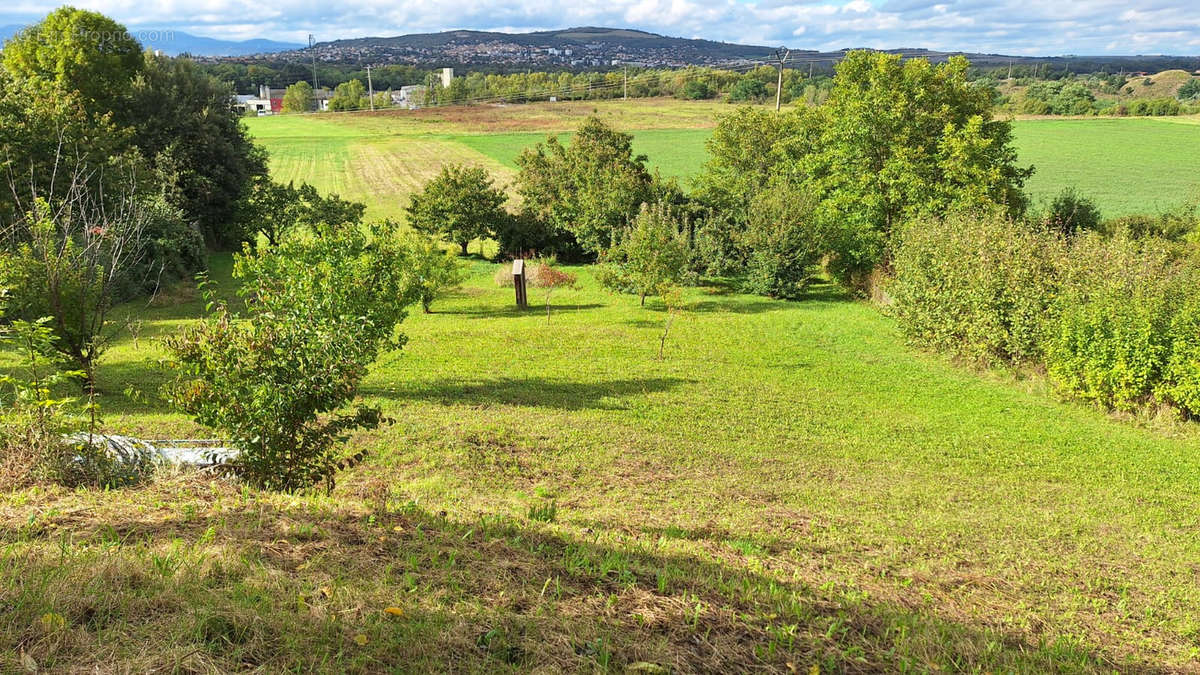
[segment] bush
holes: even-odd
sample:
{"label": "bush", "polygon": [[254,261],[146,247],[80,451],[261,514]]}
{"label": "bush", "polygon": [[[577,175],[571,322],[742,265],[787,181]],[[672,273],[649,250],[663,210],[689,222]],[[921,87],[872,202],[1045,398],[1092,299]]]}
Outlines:
{"label": "bush", "polygon": [[1170,325],[1170,355],[1165,364],[1163,382],[1156,391],[1163,399],[1173,404],[1193,417],[1200,416],[1200,294],[1195,293],[1196,285],[1186,289],[1190,291],[1180,302]]}
{"label": "bush", "polygon": [[751,77],[744,77],[736,83],[730,92],[730,100],[734,102],[755,102],[765,100],[769,94],[766,86],[761,80]]}
{"label": "bush", "polygon": [[463,270],[454,252],[443,248],[437,240],[417,234],[408,239],[409,264],[405,269],[406,279],[405,286],[411,290],[425,313],[430,313],[433,300],[443,292],[459,285],[463,279]]}
{"label": "bush", "polygon": [[683,98],[689,100],[699,100],[710,99],[715,95],[715,91],[706,82],[699,80],[690,80],[683,88],[681,93]]}
{"label": "bush", "polygon": [[0,485],[16,489],[38,480],[48,480],[70,487],[93,486],[105,488],[117,487],[138,482],[153,469],[149,453],[113,453],[107,439],[97,433],[99,423],[94,400],[81,407],[75,397],[56,395],[55,391],[82,378],[83,371],[62,371],[55,363],[54,336],[49,317],[32,322],[16,321],[7,327],[0,326],[0,342],[9,341],[18,360],[17,367],[0,376]]}
{"label": "bush", "polygon": [[1064,271],[1063,288],[1050,315],[1044,350],[1048,374],[1065,393],[1118,410],[1133,410],[1147,402],[1162,383],[1171,352],[1171,328],[1175,311],[1185,296],[1184,269],[1164,243],[1152,239],[1136,240],[1119,237],[1108,239],[1092,234],[1073,243]]}
{"label": "bush", "polygon": [[1195,237],[1200,230],[1200,207],[1193,201],[1157,215],[1131,215],[1103,221],[1097,230],[1107,236],[1123,236],[1135,239],[1153,237],[1172,242],[1181,242]]}
{"label": "bush", "polygon": [[204,425],[223,431],[240,453],[226,467],[252,484],[269,489],[292,491],[322,483],[331,490],[336,472],[362,455],[345,455],[338,448],[354,429],[376,427],[384,421],[378,409],[359,405],[350,413],[340,412],[354,400],[359,384],[381,349],[403,345],[404,338],[393,333],[417,294],[408,284],[409,255],[395,227],[376,224],[367,233],[358,228],[341,228],[317,237],[292,237],[274,249],[247,250],[235,259],[235,276],[244,280],[239,291],[247,300],[247,317],[237,317],[221,303],[207,319],[166,342],[180,375],[165,389],[169,401]]}
{"label": "bush", "polygon": [[1062,240],[1053,234],[1037,230],[993,212],[984,214],[960,214],[944,219],[924,219],[908,224],[903,230],[893,260],[894,274],[886,288],[894,300],[893,310],[903,333],[914,343],[981,361],[1032,362],[1040,357],[1044,316],[1053,303],[1058,284],[1057,271],[1065,248]]}
{"label": "bush", "polygon": [[154,293],[174,282],[193,279],[197,273],[207,270],[207,251],[202,232],[196,224],[187,222],[182,210],[171,205],[161,198],[154,198],[141,205],[146,217],[142,236],[145,252],[122,276],[120,286],[114,294],[118,300],[126,300]]}
{"label": "bush", "polygon": [[1045,222],[1048,227],[1064,235],[1073,235],[1079,232],[1096,230],[1099,226],[1101,221],[1101,213],[1093,200],[1078,195],[1074,188],[1068,187],[1063,190],[1051,203],[1045,218]]}
{"label": "bush", "polygon": [[1128,105],[1128,114],[1132,116],[1174,116],[1179,115],[1182,111],[1182,107],[1179,101],[1173,98],[1160,98],[1156,99],[1142,99],[1131,101]]}
{"label": "bush", "polygon": [[1177,98],[1183,101],[1195,101],[1200,100],[1200,77],[1194,77],[1182,85],[1177,92]]}
{"label": "bush", "polygon": [[801,296],[811,275],[827,247],[827,242],[816,214],[817,198],[803,188],[780,184],[770,186],[753,201],[747,229],[739,237],[747,262],[746,273],[741,285],[744,291],[774,298],[796,299]]}
{"label": "bush", "polygon": [[30,212],[0,230],[8,249],[0,248],[0,279],[11,291],[9,310],[14,318],[30,321],[51,317],[47,325],[54,331],[54,350],[85,373],[86,386],[94,388],[96,364],[123,327],[108,318],[113,306],[131,292],[158,284],[154,275],[155,262],[147,256],[147,238],[150,228],[177,221],[158,201],[148,205],[128,192],[105,203],[95,200],[80,181],[73,182],[67,195],[52,204],[39,198],[33,201]]}
{"label": "bush", "polygon": [[601,284],[611,290],[638,295],[644,306],[646,296],[658,294],[659,290],[680,281],[687,270],[688,246],[679,224],[669,206],[658,204],[643,206],[631,225],[619,237],[615,245],[603,253],[596,277]]}

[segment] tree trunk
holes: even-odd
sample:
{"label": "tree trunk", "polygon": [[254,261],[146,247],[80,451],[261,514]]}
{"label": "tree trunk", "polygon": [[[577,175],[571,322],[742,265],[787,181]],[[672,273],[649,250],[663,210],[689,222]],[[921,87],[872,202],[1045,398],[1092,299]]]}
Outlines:
{"label": "tree trunk", "polygon": [[468,256],[468,249],[469,241],[460,242],[461,248],[461,255],[464,257]]}

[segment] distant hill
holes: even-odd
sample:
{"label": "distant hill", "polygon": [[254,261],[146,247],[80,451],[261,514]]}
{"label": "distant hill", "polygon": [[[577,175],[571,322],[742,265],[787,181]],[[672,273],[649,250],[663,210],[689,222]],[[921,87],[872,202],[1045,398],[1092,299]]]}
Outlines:
{"label": "distant hill", "polygon": [[[185,53],[197,56],[215,57],[220,56],[241,56],[253,54],[263,54],[297,49],[305,46],[297,43],[288,43],[262,39],[253,39],[242,41],[230,41],[193,35],[189,33],[171,29],[136,29],[130,28],[128,32],[146,48],[159,50],[168,55],[175,56]],[[20,25],[0,26],[0,41],[6,41],[25,27]]]}
{"label": "distant hill", "polygon": [[392,37],[369,37],[320,43],[316,47],[379,47],[429,49],[433,50],[451,47],[503,43],[527,47],[541,47],[563,49],[593,45],[602,45],[612,48],[625,48],[636,51],[653,50],[674,50],[684,53],[702,54],[709,57],[726,59],[749,58],[753,59],[765,57],[773,51],[772,47],[739,44],[700,39],[669,37],[639,30],[596,27],[577,27],[568,29],[523,33],[508,33],[466,30],[458,30],[424,34],[414,34]]}
{"label": "distant hill", "polygon": [[157,49],[173,56],[185,53],[197,56],[239,56],[253,54],[278,52],[297,49],[305,45],[294,43],[288,43],[264,39],[252,39],[241,41],[230,41],[198,36],[183,32],[166,29],[130,29],[131,34],[148,48]]}
{"label": "distant hill", "polygon": [[[589,26],[521,33],[461,30],[382,37],[367,37],[320,42],[315,47],[258,56],[261,60],[298,62],[311,58],[313,50],[324,63],[355,64],[407,64],[419,66],[462,66],[504,71],[532,68],[583,70],[629,64],[656,67],[677,67],[693,65],[721,66],[770,61],[775,47],[666,36],[634,29]],[[884,51],[941,62],[956,54],[966,55],[976,67],[1000,67],[1041,64],[1058,71],[1086,72],[1126,70],[1156,72],[1176,68],[1190,71],[1200,67],[1200,58],[1172,56],[1077,56],[1037,57],[931,50],[919,48],[897,48]],[[848,49],[829,52],[792,48],[791,66],[829,72]]]}
{"label": "distant hill", "polygon": [[1183,70],[1168,70],[1142,78],[1132,78],[1121,93],[1123,98],[1150,98],[1175,97],[1182,86],[1195,77],[1191,72]]}

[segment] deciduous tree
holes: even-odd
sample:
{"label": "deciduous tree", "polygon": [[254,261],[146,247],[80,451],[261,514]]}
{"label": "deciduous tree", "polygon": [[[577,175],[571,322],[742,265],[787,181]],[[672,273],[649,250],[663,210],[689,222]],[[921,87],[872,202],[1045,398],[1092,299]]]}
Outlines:
{"label": "deciduous tree", "polygon": [[475,239],[491,236],[503,223],[507,216],[503,206],[507,197],[483,168],[452,165],[443,168],[439,175],[427,183],[421,192],[411,196],[407,211],[409,224],[420,232],[442,237],[460,246],[462,255],[467,255],[469,243]]}

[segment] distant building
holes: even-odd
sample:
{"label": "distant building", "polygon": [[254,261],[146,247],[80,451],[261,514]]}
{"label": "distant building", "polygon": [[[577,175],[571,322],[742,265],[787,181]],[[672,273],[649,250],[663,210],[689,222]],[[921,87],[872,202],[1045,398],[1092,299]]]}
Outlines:
{"label": "distant building", "polygon": [[[282,112],[283,100],[287,88],[273,88],[267,85],[260,85],[258,96],[238,96],[239,103],[245,98],[245,109],[254,111],[261,115],[277,114]],[[313,104],[310,110],[325,111],[329,110],[329,101],[332,92],[325,88],[317,88],[313,94]]]}
{"label": "distant building", "polygon": [[422,105],[426,88],[424,85],[407,85],[391,92],[392,101],[395,105],[412,109],[419,107]]}
{"label": "distant building", "polygon": [[260,98],[254,95],[236,95],[234,103],[234,108],[246,114],[254,113],[258,115],[270,114],[271,109],[270,100]]}
{"label": "distant building", "polygon": [[449,88],[454,76],[454,69],[449,67],[442,68],[441,77],[441,83],[443,88]]}

